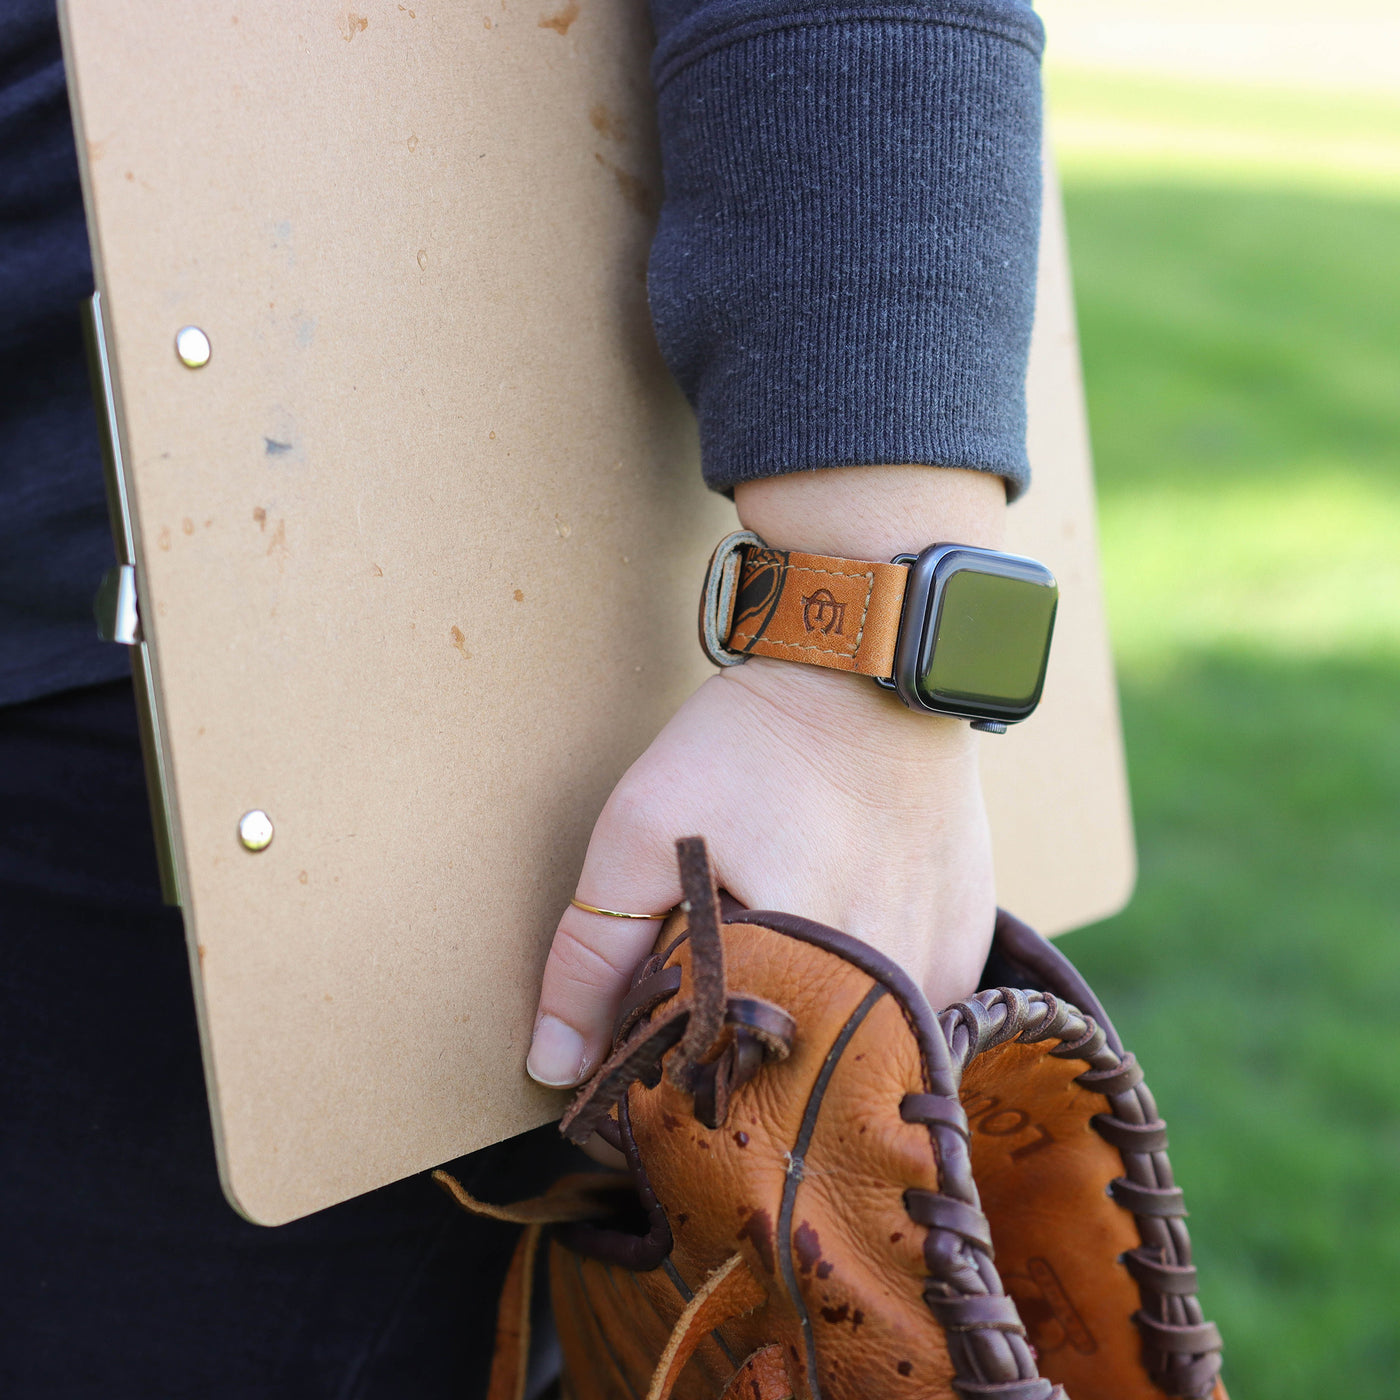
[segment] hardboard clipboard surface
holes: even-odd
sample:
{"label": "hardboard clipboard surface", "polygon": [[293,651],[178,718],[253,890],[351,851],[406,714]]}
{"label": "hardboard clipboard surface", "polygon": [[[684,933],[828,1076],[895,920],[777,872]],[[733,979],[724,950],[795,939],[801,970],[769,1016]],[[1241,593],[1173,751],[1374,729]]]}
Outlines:
{"label": "hardboard clipboard surface", "polygon": [[[65,0],[65,44],[105,328],[166,811],[189,945],[221,1179],[235,1208],[263,1224],[292,1219],[548,1120],[562,1103],[522,1073],[538,975],[597,812],[615,780],[707,670],[693,635],[697,593],[708,549],[733,523],[733,508],[701,487],[693,421],[654,349],[645,302],[645,260],[660,194],[642,1],[329,6],[235,3],[217,10],[166,0]],[[1033,723],[982,744],[1003,903],[1051,933],[1106,916],[1128,897],[1134,864],[1116,701],[1099,591],[1090,472],[1062,226],[1050,194],[1030,391],[1035,489],[1011,510],[1009,547],[1045,559],[1060,577],[1063,598],[1045,700]],[[238,844],[238,818],[254,807],[271,814],[275,839],[256,856]],[[195,371],[175,358],[174,333],[192,323],[208,333],[213,356]]]}

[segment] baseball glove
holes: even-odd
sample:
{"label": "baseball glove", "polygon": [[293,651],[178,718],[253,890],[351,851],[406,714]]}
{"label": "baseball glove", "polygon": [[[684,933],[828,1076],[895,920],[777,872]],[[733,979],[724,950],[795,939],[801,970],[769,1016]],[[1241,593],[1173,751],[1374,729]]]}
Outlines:
{"label": "baseball glove", "polygon": [[988,974],[1002,984],[935,1015],[905,973],[860,941],[792,915],[747,911],[716,895],[702,841],[678,842],[686,901],[637,972],[618,1019],[614,1053],[580,1092],[560,1126],[578,1143],[598,1131],[625,1154],[630,1173],[571,1177],[542,1199],[512,1208],[485,1207],[443,1177],[463,1205],[527,1223],[502,1300],[489,1400],[516,1400],[523,1394],[530,1300],[540,1244],[548,1239],[549,1289],[564,1357],[564,1400],[1066,1400],[1161,1400],[1161,1396],[1223,1398],[1218,1330],[1201,1316],[1182,1199],[1166,1157],[1166,1133],[1133,1055],[1126,1052],[1092,992],[1063,956],[1017,920],[1001,915]]}

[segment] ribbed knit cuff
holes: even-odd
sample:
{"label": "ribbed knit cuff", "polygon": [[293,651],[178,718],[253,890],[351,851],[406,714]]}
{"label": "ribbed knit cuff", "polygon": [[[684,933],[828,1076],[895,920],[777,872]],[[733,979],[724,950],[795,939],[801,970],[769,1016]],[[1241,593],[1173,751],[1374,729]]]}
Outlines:
{"label": "ribbed knit cuff", "polygon": [[1040,25],[1028,6],[1013,0],[861,6],[810,0],[799,8],[752,0],[653,0],[659,42],[654,62],[667,193],[649,267],[650,303],[662,352],[699,416],[705,480],[722,491],[744,480],[825,466],[909,462],[981,469],[1004,476],[1011,498],[1026,487],[1024,378],[1033,307],[1040,192]]}

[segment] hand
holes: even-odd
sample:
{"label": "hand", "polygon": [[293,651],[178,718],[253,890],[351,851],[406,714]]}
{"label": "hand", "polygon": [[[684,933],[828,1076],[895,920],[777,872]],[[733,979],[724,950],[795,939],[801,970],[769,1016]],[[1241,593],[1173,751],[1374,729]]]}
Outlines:
{"label": "hand", "polygon": [[[963,722],[914,713],[866,678],[755,657],[704,682],[621,780],[595,825],[577,889],[578,899],[601,907],[636,912],[664,911],[680,900],[673,842],[686,834],[706,837],[719,884],[747,906],[800,914],[860,937],[906,968],[937,1009],[974,991],[990,945],[995,911],[990,845],[977,770],[977,735]],[[1004,499],[1000,480],[975,473],[914,467],[835,469],[753,483],[735,493],[742,520],[774,546],[877,559],[940,540],[997,545]],[[607,1053],[616,1007],[638,962],[651,950],[660,922],[612,918],[569,907],[561,919],[547,964],[528,1069],[539,1082],[564,1087],[583,1081]]]}

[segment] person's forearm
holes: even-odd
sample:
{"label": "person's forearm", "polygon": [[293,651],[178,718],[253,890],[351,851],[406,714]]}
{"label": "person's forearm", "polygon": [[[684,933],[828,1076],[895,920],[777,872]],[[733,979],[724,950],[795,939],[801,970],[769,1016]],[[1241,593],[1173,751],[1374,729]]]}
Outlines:
{"label": "person's forearm", "polygon": [[[655,67],[666,194],[648,281],[660,348],[699,416],[704,474],[713,488],[733,491],[742,522],[775,547],[878,560],[943,541],[999,546],[1007,494],[1025,488],[1024,373],[1032,310],[1039,202],[1039,23],[1025,0],[651,0],[658,37]],[[628,973],[653,945],[661,912],[679,900],[673,841],[703,831],[723,887],[749,908],[784,909],[865,939],[904,966],[938,1007],[975,989],[992,936],[995,903],[989,835],[977,775],[978,736],[960,719],[914,713],[868,678],[756,656],[705,681],[621,780],[596,823],[573,902],[563,911],[543,980],[529,1070],[543,1084],[576,1085],[605,1053]]]}
{"label": "person's forearm", "polygon": [[[734,492],[741,523],[775,548],[881,561],[937,543],[959,543],[999,549],[1004,532],[1005,490],[1001,478],[970,470],[935,470],[913,465],[885,465],[803,472],[743,483]],[[966,770],[968,783],[976,784],[976,736],[962,720],[916,713],[864,677],[755,656],[748,663],[720,672],[723,680],[740,683],[783,708],[808,716],[813,733],[845,734],[847,757],[863,753],[875,761],[897,758],[902,800],[927,801],[928,791],[947,784],[951,766]]]}
{"label": "person's forearm", "polygon": [[665,195],[649,271],[649,294],[660,347],[699,418],[705,478],[716,490],[775,475],[863,463],[902,462],[975,469],[1004,478],[1012,497],[1026,486],[1024,375],[1033,307],[1040,198],[1040,23],[1026,0],[651,0],[658,41],[654,63]]}
{"label": "person's forearm", "polygon": [[884,465],[821,470],[770,477],[740,484],[734,492],[741,524],[761,536],[771,547],[852,558],[882,560],[944,541],[998,549],[1002,545],[1006,500],[1001,478],[970,470],[931,470],[919,465]]}
{"label": "person's forearm", "polygon": [[[596,912],[666,910],[679,899],[672,843],[677,837],[702,831],[716,854],[721,884],[744,905],[794,912],[867,940],[910,972],[936,1006],[972,993],[991,942],[995,905],[990,843],[977,773],[978,735],[957,718],[915,713],[867,677],[754,655],[705,682],[623,778],[594,829],[574,904],[563,913],[545,976],[529,1065],[534,1077],[553,1086],[577,1083],[604,1054],[628,970],[649,951],[660,922]],[[736,498],[742,521],[775,546],[878,560],[943,541],[995,546],[1000,542],[1005,492],[1001,478],[978,472],[894,465],[803,472],[739,485]]]}

